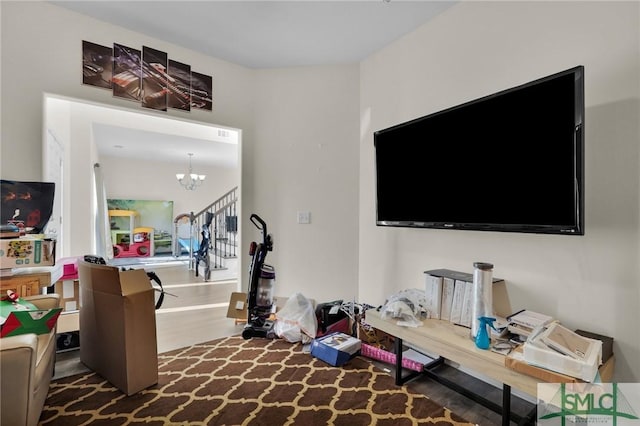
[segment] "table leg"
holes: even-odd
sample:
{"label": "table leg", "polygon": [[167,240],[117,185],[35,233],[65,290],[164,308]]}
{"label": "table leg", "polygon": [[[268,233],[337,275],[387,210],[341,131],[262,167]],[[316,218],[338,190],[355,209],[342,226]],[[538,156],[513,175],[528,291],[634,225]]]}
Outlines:
{"label": "table leg", "polygon": [[394,342],[396,361],[395,369],[396,383],[399,386],[403,384],[402,375],[402,339],[396,338]]}
{"label": "table leg", "polygon": [[414,371],[404,376],[403,377],[402,357],[403,359],[402,344],[402,339],[396,337],[394,344],[396,360],[395,365],[396,370],[395,375],[395,379],[396,385],[400,386],[412,379],[422,374],[422,372]]}
{"label": "table leg", "polygon": [[511,392],[511,388],[508,384],[503,384],[502,400],[502,426],[509,426],[510,424],[511,411],[510,408]]}

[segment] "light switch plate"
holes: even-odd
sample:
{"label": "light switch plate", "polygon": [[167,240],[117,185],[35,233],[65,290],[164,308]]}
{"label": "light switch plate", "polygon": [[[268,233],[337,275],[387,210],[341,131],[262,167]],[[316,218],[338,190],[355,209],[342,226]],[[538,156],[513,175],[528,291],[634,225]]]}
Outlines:
{"label": "light switch plate", "polygon": [[297,214],[297,223],[300,224],[310,224],[311,220],[311,212],[307,211],[298,211]]}

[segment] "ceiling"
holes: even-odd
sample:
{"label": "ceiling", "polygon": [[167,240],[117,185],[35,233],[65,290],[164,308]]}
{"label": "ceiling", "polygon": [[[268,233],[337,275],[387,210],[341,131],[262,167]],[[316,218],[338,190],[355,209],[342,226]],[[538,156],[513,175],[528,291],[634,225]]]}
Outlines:
{"label": "ceiling", "polygon": [[429,1],[424,0],[402,1],[395,0],[317,1],[308,0],[286,1],[217,1],[211,0],[189,1],[50,1],[55,4],[98,19],[221,59],[251,68],[271,68],[358,62],[430,20],[455,3],[451,0]]}
{"label": "ceiling", "polygon": [[[237,168],[239,161],[239,156],[236,132],[212,127],[208,128],[211,135],[191,135],[194,125],[190,123],[179,123],[179,127],[184,131],[178,134],[165,129],[162,125],[151,130],[95,122],[92,127],[95,142],[101,155],[134,159],[152,159],[157,162],[182,162],[185,174],[189,160],[189,153],[193,154],[192,161],[195,170],[198,165],[207,165],[226,168]],[[233,137],[217,137],[220,131]],[[144,119],[142,114],[136,119]]]}
{"label": "ceiling", "polygon": [[[174,172],[186,172],[189,161],[188,153],[194,153],[192,161],[195,171],[200,166],[208,166],[228,168],[238,168],[240,154],[238,144],[240,136],[239,130],[184,120],[153,113],[103,105],[47,95],[47,108],[58,109],[64,111],[82,109],[82,116],[77,120],[86,120],[91,127],[92,136],[100,156],[116,157],[149,161],[180,164],[180,169]],[[54,117],[59,116],[54,111],[46,116]]]}
{"label": "ceiling", "polygon": [[[218,1],[210,0],[188,1],[83,1],[49,1],[54,4],[91,17],[233,63],[256,69],[356,63],[430,20],[456,2],[447,0],[438,1],[358,0],[354,1],[310,0],[284,1]],[[134,120],[125,118],[122,126],[115,121],[94,125],[94,135],[100,155],[123,156],[158,161],[188,161],[187,152],[194,152],[194,163],[224,161],[228,164],[234,154],[229,143],[212,143],[209,137],[180,137],[189,131],[164,133],[159,124],[149,129],[132,127],[131,122],[142,122],[141,115]],[[184,122],[185,130],[191,125]],[[234,152],[237,161],[237,145]]]}

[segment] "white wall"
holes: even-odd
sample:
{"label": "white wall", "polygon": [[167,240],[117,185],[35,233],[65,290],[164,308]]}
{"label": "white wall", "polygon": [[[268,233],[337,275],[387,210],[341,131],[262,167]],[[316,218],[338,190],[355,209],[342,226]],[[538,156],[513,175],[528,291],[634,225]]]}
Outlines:
{"label": "white wall", "polygon": [[[202,55],[193,51],[95,20],[43,2],[1,2],[2,104],[12,106],[3,109],[1,133],[1,172],[3,178],[19,180],[40,180],[42,167],[43,109],[43,97],[45,93],[127,108],[135,107],[132,102],[113,97],[109,91],[82,84],[81,43],[85,40],[108,46],[116,42],[132,46],[148,45],[168,53],[171,58],[191,64],[193,69],[214,76],[215,107],[213,112],[195,110],[189,113],[170,110],[164,115],[243,129],[244,140],[251,140],[253,133],[253,108],[251,102],[253,79],[253,71],[240,66]],[[91,147],[91,128],[79,119],[70,118],[68,132],[76,141],[66,141],[74,147],[66,152],[74,166],[67,180],[72,186],[71,193],[67,195],[71,201],[71,217],[63,218],[74,225],[71,240],[74,251],[68,255],[85,254],[91,247],[86,235],[93,235],[93,221],[85,212],[87,203],[91,200],[93,162],[97,158]],[[82,108],[75,108],[73,115],[82,113]],[[148,114],[159,115],[154,110]],[[140,107],[142,114],[147,112]]]}
{"label": "white wall", "polygon": [[[494,275],[506,279],[510,301],[514,309],[526,308],[550,314],[570,327],[588,330],[615,337],[616,380],[635,382],[640,381],[640,338],[639,207],[639,71],[639,4],[604,2],[464,2],[451,7],[433,21],[361,62],[361,98],[359,293],[362,299],[376,305],[399,289],[423,286],[423,271],[442,267],[471,273],[474,260],[495,263]],[[516,234],[472,231],[399,229],[375,227],[374,149],[372,133],[377,130],[572,67],[581,64],[585,66],[586,84],[586,182],[585,237]]]}
{"label": "white wall", "polygon": [[100,156],[100,163],[103,169],[108,198],[115,199],[156,200],[164,200],[173,201],[174,205],[173,216],[183,213],[198,212],[233,188],[238,185],[238,181],[235,169],[211,166],[207,167],[193,167],[196,172],[207,176],[203,184],[196,191],[188,191],[181,187],[174,176],[176,172],[186,172],[186,163],[180,166],[175,162],[143,161],[116,157]]}
{"label": "white wall", "polygon": [[[264,219],[275,240],[273,253],[266,259],[276,267],[276,294],[286,297],[297,291],[320,302],[340,299],[351,300],[357,297],[357,287],[358,133],[358,118],[359,67],[353,65],[264,70],[258,73],[256,83],[256,126],[255,161],[251,162],[252,176],[249,185],[254,192],[251,198],[255,203],[254,211]],[[311,224],[297,224],[297,211],[311,211]],[[244,228],[245,233],[258,238],[257,230]]]}
{"label": "white wall", "polygon": [[[248,278],[248,244],[260,235],[247,218],[254,212],[264,216],[275,239],[275,248],[267,260],[277,268],[277,295],[288,295],[297,290],[317,300],[356,296],[357,262],[358,65],[284,70],[255,71],[77,14],[47,3],[0,1],[2,73],[1,178],[20,180],[42,179],[43,93],[131,109],[134,103],[112,97],[110,92],[81,84],[81,41],[86,40],[108,46],[115,42],[135,47],[147,45],[168,53],[169,57],[191,65],[192,69],[213,76],[214,113],[196,110],[189,113],[171,110],[165,115],[235,128],[242,130],[242,181],[241,262],[239,266],[244,289]],[[67,255],[82,255],[91,247],[86,236],[93,233],[93,220],[86,215],[86,205],[91,199],[91,173],[95,156],[90,147],[77,140],[79,152],[68,153],[81,170],[69,178],[76,182],[71,194],[74,216],[70,239],[77,250]],[[91,128],[77,123],[64,123],[62,133],[91,141]],[[312,211],[312,224],[303,226],[294,223],[297,208]]]}
{"label": "white wall", "polygon": [[[115,26],[104,23],[44,2],[1,1],[0,6],[2,10],[1,18],[2,90],[3,107],[2,114],[2,174],[11,175],[15,180],[39,177],[41,169],[40,143],[42,139],[42,97],[44,92],[80,99],[129,108],[135,103],[113,97],[110,91],[82,84],[81,47],[82,39],[110,47],[115,42],[135,47],[147,45],[168,53],[171,58],[191,65],[194,70],[213,76],[214,92],[214,111],[193,110],[189,113],[171,109],[164,114],[191,120],[243,129],[245,139],[251,140],[253,134],[252,115],[253,71],[244,67],[203,55],[197,52]],[[26,159],[17,163],[16,158]]]}

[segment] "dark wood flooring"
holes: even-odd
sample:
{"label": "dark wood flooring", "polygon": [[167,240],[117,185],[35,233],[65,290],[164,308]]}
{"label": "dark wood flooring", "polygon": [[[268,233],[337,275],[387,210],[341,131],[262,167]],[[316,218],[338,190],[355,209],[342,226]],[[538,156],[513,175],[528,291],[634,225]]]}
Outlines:
{"label": "dark wood flooring", "polygon": [[[439,404],[446,407],[467,420],[482,426],[502,425],[501,415],[440,383],[424,375],[408,381],[405,385],[410,387],[416,391],[422,393]],[[475,393],[479,394],[500,406],[502,405],[502,389],[487,383],[448,365],[442,365],[433,370],[437,374]],[[511,410],[519,416],[525,417],[534,409],[535,404],[512,395],[511,400]],[[395,367],[390,365],[375,361],[376,365],[395,377]],[[514,426],[518,424],[512,420],[510,424]],[[528,424],[535,424],[535,420]]]}

